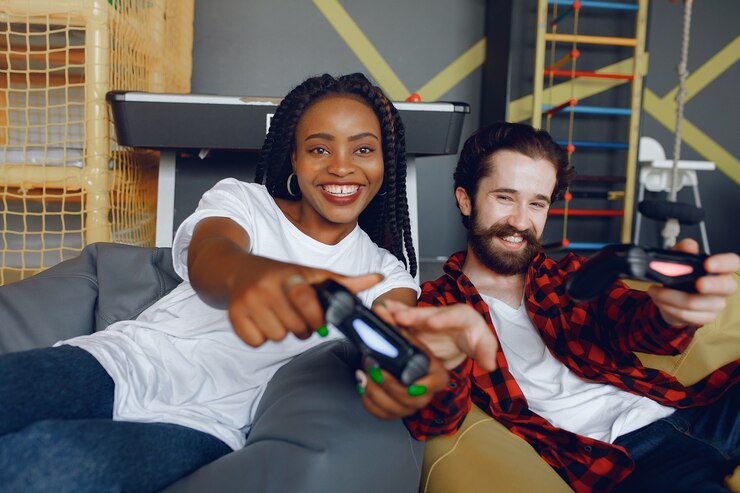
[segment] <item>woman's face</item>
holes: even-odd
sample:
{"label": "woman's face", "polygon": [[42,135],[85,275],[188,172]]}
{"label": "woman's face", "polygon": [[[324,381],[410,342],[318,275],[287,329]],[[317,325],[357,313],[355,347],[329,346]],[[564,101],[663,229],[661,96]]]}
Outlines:
{"label": "woman's face", "polygon": [[350,96],[328,96],[311,105],[300,118],[295,133],[295,148],[291,155],[292,164],[301,191],[303,204],[301,222],[317,220],[337,224],[344,224],[354,227],[360,214],[377,194],[383,182],[384,166],[380,124],[374,112],[365,102]]}

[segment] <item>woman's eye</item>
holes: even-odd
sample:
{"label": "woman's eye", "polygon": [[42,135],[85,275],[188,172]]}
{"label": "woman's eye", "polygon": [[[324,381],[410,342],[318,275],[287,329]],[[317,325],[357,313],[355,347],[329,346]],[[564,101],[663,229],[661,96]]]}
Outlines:
{"label": "woman's eye", "polygon": [[360,154],[368,154],[374,151],[374,148],[366,146],[361,146],[363,147],[358,148],[356,152]]}
{"label": "woman's eye", "polygon": [[323,155],[328,153],[328,150],[322,147],[314,147],[309,150],[310,153]]}

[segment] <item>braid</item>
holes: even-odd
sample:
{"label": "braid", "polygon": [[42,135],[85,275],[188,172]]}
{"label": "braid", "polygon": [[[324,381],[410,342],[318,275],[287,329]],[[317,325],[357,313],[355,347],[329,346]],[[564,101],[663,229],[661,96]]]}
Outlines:
{"label": "braid", "polygon": [[300,200],[300,193],[292,197],[285,186],[292,171],[291,154],[293,150],[296,128],[300,119],[307,108],[327,95],[353,95],[358,97],[372,108],[378,118],[382,134],[384,169],[384,181],[380,191],[360,215],[358,223],[375,243],[387,249],[406,265],[412,276],[416,276],[417,264],[411,235],[405,184],[406,172],[405,147],[405,129],[396,109],[380,89],[374,86],[363,74],[357,73],[335,78],[327,74],[310,78],[293,89],[281,102],[275,112],[263,145],[255,176],[255,182],[264,184],[273,197],[289,200]]}
{"label": "braid", "polygon": [[[396,212],[399,220],[402,224],[404,243],[406,250],[409,254],[410,271],[415,275],[417,271],[417,264],[415,251],[411,231],[411,227],[406,190],[406,158],[405,152],[399,155],[399,160],[402,160],[402,165],[398,166],[399,174],[398,180],[399,194],[399,207]],[[405,127],[401,124],[398,131],[399,148],[405,149]],[[400,117],[397,113],[395,116],[400,122]]]}

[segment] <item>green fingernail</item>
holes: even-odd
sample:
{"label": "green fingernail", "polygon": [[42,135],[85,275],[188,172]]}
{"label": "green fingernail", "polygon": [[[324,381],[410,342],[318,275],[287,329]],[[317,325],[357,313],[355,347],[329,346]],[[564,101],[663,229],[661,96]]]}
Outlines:
{"label": "green fingernail", "polygon": [[380,369],[376,367],[371,367],[368,371],[368,373],[371,379],[377,384],[381,384],[383,381],[383,377],[382,373]]}
{"label": "green fingernail", "polygon": [[358,392],[360,396],[364,395],[365,391],[365,387],[361,386],[363,385],[358,384],[357,387]]}
{"label": "green fingernail", "polygon": [[426,386],[422,385],[414,384],[408,387],[407,391],[409,396],[420,396],[425,394],[427,390]]}
{"label": "green fingernail", "polygon": [[329,331],[326,325],[319,327],[316,332],[322,337],[326,337],[328,335]]}

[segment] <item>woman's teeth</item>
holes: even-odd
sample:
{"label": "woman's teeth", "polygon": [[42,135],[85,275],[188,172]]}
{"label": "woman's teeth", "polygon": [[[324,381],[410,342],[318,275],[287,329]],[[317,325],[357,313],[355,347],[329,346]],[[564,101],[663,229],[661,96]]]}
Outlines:
{"label": "woman's teeth", "polygon": [[354,194],[359,190],[359,185],[355,184],[351,185],[323,185],[322,187],[324,191],[332,195],[339,196],[349,196]]}

